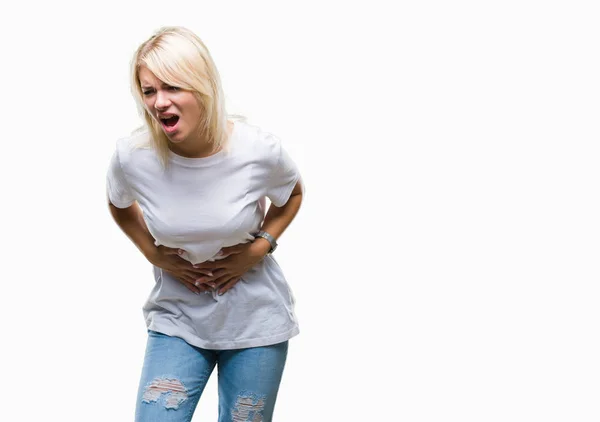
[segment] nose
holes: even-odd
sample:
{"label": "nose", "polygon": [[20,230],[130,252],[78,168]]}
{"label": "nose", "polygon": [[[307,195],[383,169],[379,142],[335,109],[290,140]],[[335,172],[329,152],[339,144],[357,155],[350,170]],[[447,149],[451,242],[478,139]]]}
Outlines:
{"label": "nose", "polygon": [[170,101],[167,94],[163,91],[159,90],[156,95],[155,100],[155,104],[154,106],[156,110],[161,111],[162,111],[168,108],[170,104]]}

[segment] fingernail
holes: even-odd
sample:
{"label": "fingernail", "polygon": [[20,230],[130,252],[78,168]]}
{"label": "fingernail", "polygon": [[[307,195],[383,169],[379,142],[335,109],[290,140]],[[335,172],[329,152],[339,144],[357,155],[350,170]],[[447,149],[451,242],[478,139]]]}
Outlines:
{"label": "fingernail", "polygon": [[179,254],[183,254],[185,252],[181,249],[179,249],[178,252]]}
{"label": "fingernail", "polygon": [[201,282],[197,281],[194,283],[197,288],[200,284],[200,283]]}
{"label": "fingernail", "polygon": [[208,276],[213,276],[213,273],[212,272],[208,272]]}
{"label": "fingernail", "polygon": [[196,264],[192,266],[195,268],[199,268],[199,266],[200,265]]}

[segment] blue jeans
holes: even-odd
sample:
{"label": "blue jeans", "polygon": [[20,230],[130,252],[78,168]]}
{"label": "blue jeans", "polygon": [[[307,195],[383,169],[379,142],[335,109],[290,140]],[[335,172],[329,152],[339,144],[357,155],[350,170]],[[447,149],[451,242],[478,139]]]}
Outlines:
{"label": "blue jeans", "polygon": [[169,336],[149,330],[149,334],[136,407],[135,422],[189,422],[214,367],[218,365],[219,422],[256,421],[271,421],[278,391],[287,355],[288,342],[263,347],[229,350],[208,350],[192,346],[180,338]]}

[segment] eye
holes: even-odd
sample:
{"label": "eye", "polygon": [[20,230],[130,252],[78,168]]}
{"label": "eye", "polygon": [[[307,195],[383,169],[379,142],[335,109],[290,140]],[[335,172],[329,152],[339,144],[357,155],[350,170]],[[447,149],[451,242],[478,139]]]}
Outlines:
{"label": "eye", "polygon": [[178,87],[172,86],[168,86],[168,90],[174,92],[176,92],[180,90],[180,88]]}
{"label": "eye", "polygon": [[151,89],[147,89],[142,91],[143,95],[146,96],[151,95],[154,91]]}

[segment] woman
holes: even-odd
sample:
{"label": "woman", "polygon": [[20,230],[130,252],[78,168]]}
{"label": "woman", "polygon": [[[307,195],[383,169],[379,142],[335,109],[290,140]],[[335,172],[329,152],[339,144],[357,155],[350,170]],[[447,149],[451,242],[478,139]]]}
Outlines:
{"label": "woman", "polygon": [[[144,129],[118,141],[107,175],[109,208],[116,222],[154,267],[155,285],[143,309],[148,329],[148,339],[136,408],[136,421],[190,421],[213,367],[218,366],[219,421],[271,421],[277,394],[287,354],[288,340],[298,333],[293,297],[281,270],[271,254],[277,246],[277,240],[294,218],[300,207],[303,189],[298,170],[276,137],[246,122],[227,120],[219,75],[207,48],[194,33],[182,27],[167,27],[160,30],[138,48],[132,62],[132,86],[134,96],[145,122]],[[266,212],[266,197],[272,202]]]}

